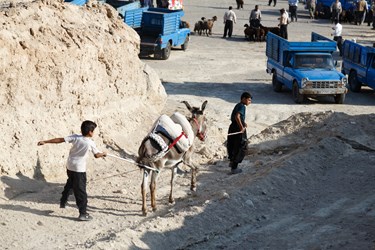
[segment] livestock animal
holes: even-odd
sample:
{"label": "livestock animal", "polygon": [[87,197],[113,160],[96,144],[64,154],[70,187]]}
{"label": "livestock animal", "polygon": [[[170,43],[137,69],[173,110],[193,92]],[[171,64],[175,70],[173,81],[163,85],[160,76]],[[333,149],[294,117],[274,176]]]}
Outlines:
{"label": "livestock animal", "polygon": [[264,40],[268,32],[274,33],[276,35],[280,36],[280,28],[278,27],[268,27],[261,25],[260,26],[260,27],[263,31],[264,29]]}
{"label": "livestock animal", "polygon": [[212,29],[215,21],[217,21],[217,16],[213,16],[212,19],[205,20],[203,23],[202,31],[203,29],[203,31],[207,36],[212,35]]}
{"label": "livestock animal", "polygon": [[190,23],[186,21],[181,21],[180,24],[180,28],[190,28]]}
{"label": "livestock animal", "polygon": [[247,24],[244,25],[245,29],[244,31],[245,35],[245,39],[246,38],[250,41],[263,41],[265,38],[265,30],[261,28],[257,28],[251,27]]}
{"label": "livestock animal", "polygon": [[[172,175],[170,184],[171,186],[169,198],[170,203],[174,203],[173,192],[173,184],[178,165],[183,163],[184,164],[191,168],[191,184],[190,189],[195,192],[196,190],[196,183],[197,167],[193,165],[191,158],[194,151],[193,142],[186,152],[181,152],[174,146],[170,147],[165,154],[156,158],[154,157],[160,153],[160,146],[155,139],[151,139],[154,137],[147,136],[142,142],[139,148],[137,162],[141,164],[147,165],[155,169],[160,170],[164,168],[172,168]],[[196,107],[191,107],[188,102],[184,101],[184,103],[191,114],[191,116],[188,120],[187,125],[192,127],[192,141],[197,137],[202,141],[204,141],[206,136],[206,127],[204,113],[207,103],[205,100],[200,108]],[[142,211],[143,215],[147,215],[146,196],[146,190],[148,183],[148,178],[151,173],[150,191],[151,193],[151,206],[154,212],[157,208],[156,203],[156,181],[159,171],[154,171],[147,168],[143,168],[143,178],[141,186],[142,194]],[[163,134],[158,134],[166,143],[170,145],[170,138]]]}
{"label": "livestock animal", "polygon": [[194,31],[195,35],[197,33],[200,35],[202,35],[203,27],[204,23],[206,19],[205,17],[202,17],[201,20],[200,20],[195,23]]}

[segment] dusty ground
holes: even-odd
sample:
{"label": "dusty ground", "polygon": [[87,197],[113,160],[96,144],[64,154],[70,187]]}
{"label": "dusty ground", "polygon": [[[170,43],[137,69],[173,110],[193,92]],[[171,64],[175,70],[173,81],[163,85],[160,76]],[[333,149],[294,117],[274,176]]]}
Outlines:
{"label": "dusty ground", "polygon": [[[210,132],[205,144],[197,143],[197,151],[195,162],[201,164],[197,195],[189,195],[189,174],[182,175],[176,181],[176,205],[167,205],[170,171],[161,172],[158,182],[158,211],[142,218],[140,188],[141,174],[136,167],[130,164],[109,159],[102,166],[100,161],[90,161],[88,192],[89,196],[89,210],[95,220],[86,223],[76,222],[77,210],[72,196],[66,209],[58,209],[58,201],[65,179],[64,175],[54,181],[43,181],[24,176],[1,176],[5,195],[0,201],[0,244],[3,249],[264,249],[375,249],[375,197],[374,193],[375,169],[375,131],[373,126],[375,119],[375,92],[367,88],[359,94],[348,93],[345,105],[336,105],[331,98],[312,100],[302,106],[294,104],[289,91],[273,93],[270,82],[271,77],[265,73],[265,43],[250,43],[243,40],[243,26],[247,21],[249,13],[256,3],[247,1],[244,10],[236,11],[238,19],[232,40],[222,39],[222,15],[230,4],[235,5],[234,1],[205,1],[191,0],[186,2],[186,20],[192,24],[202,16],[211,17],[217,14],[219,21],[215,24],[212,37],[191,36],[190,48],[185,52],[174,49],[168,61],[142,60],[157,71],[169,96],[163,113],[170,114],[176,110],[187,113],[180,101],[186,100],[197,106],[208,99],[207,116]],[[247,110],[248,131],[250,138],[249,154],[240,167],[245,171],[239,175],[229,175],[223,142],[229,122],[228,116],[244,90],[252,92],[254,96],[253,104]],[[308,40],[312,30],[329,36],[331,24],[324,20],[310,21],[302,10],[299,21],[288,26],[291,40]],[[372,40],[375,34],[366,26],[344,25],[344,36]],[[264,23],[269,26],[275,25],[279,8],[288,6],[285,1],[279,1],[276,8],[261,5]],[[126,151],[136,152],[139,141],[133,140],[127,145],[108,145],[106,151],[122,154]]]}

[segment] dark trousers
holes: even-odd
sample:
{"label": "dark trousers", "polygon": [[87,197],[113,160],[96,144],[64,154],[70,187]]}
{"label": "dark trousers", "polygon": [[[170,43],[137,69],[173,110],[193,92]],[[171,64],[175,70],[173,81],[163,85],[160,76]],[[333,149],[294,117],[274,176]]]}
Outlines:
{"label": "dark trousers", "polygon": [[337,20],[338,21],[340,21],[340,11],[335,9],[332,10],[331,22],[333,23]]}
{"label": "dark trousers", "polygon": [[274,5],[275,6],[276,6],[277,0],[273,0],[269,0],[268,6],[269,5],[270,6],[272,2],[273,1]]}
{"label": "dark trousers", "polygon": [[375,28],[375,15],[373,15],[372,18],[372,26],[374,30]]}
{"label": "dark trousers", "polygon": [[86,181],[87,183],[86,173],[84,172],[76,172],[68,170],[67,169],[67,174],[68,178],[63,190],[61,200],[60,198],[60,203],[66,204],[67,200],[72,189],[73,191],[79,211],[80,214],[86,214],[87,204]]}
{"label": "dark trousers", "polygon": [[236,0],[237,5],[237,9],[241,9],[239,8],[243,9],[243,4],[244,4],[243,0]]}
{"label": "dark trousers", "polygon": [[231,37],[232,36],[233,28],[233,21],[229,20],[226,20],[224,29],[224,33],[223,37],[226,37],[228,33],[228,37]]}
{"label": "dark trousers", "polygon": [[287,25],[280,25],[280,36],[283,38],[287,40],[288,38]]}
{"label": "dark trousers", "polygon": [[356,11],[356,19],[355,24],[357,24],[361,25],[362,23],[363,17],[365,13],[364,11]]}
{"label": "dark trousers", "polygon": [[342,36],[334,36],[333,40],[337,42],[337,46],[339,50],[340,54],[341,57],[342,55]]}
{"label": "dark trousers", "polygon": [[290,5],[289,8],[289,10],[291,14],[291,21],[294,21],[294,17],[297,22],[297,6],[294,6]]}
{"label": "dark trousers", "polygon": [[[238,164],[241,163],[244,158],[246,152],[247,146],[247,137],[246,130],[244,133],[233,135],[228,136],[227,139],[227,149],[228,157],[231,163],[231,168],[233,169],[237,168]],[[232,122],[228,130],[228,134],[231,133],[239,132],[240,130],[237,123],[236,122]]]}

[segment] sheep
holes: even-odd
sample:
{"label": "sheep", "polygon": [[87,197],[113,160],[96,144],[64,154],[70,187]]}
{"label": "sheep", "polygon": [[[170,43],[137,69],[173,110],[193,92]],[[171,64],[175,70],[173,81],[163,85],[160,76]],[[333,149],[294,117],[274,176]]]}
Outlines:
{"label": "sheep", "polygon": [[200,21],[199,19],[199,21],[195,23],[194,32],[194,33],[198,33],[200,35],[202,34],[203,28],[204,23],[206,19],[205,17],[202,17]]}
{"label": "sheep", "polygon": [[244,32],[247,39],[251,41],[263,41],[265,37],[266,33],[266,31],[265,30],[261,28],[257,28],[251,27],[247,24],[244,25],[245,29]]}
{"label": "sheep", "polygon": [[213,16],[212,19],[205,20],[203,23],[203,27],[202,28],[203,32],[205,32],[207,36],[212,35],[212,30],[214,22],[217,21],[217,16]]}
{"label": "sheep", "polygon": [[279,36],[280,36],[280,28],[278,27],[267,27],[260,25],[260,27],[263,31],[264,29],[264,40],[265,38],[265,37],[269,31],[270,32],[273,33]]}

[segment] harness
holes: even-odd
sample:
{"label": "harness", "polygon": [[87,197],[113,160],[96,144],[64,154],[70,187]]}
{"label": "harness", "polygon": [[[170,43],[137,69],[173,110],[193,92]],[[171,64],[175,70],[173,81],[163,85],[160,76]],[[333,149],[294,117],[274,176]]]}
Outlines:
{"label": "harness", "polygon": [[[157,127],[158,129],[158,125],[156,125],[152,132],[147,135],[146,139],[150,139],[157,143],[161,149],[158,153],[155,154],[148,158],[150,161],[154,162],[160,159],[166,155],[169,151],[171,148],[175,147],[179,140],[184,136],[186,137],[184,138],[189,138],[188,137],[183,130],[180,135],[176,138],[168,145],[158,132]],[[196,135],[199,139],[203,141],[205,139],[206,135],[202,130],[202,125],[200,125],[198,121],[195,117],[193,118],[192,118],[194,122],[197,127],[197,131]],[[169,134],[167,134],[161,133],[163,134],[170,139],[171,139]],[[176,150],[180,151],[177,147]]]}

